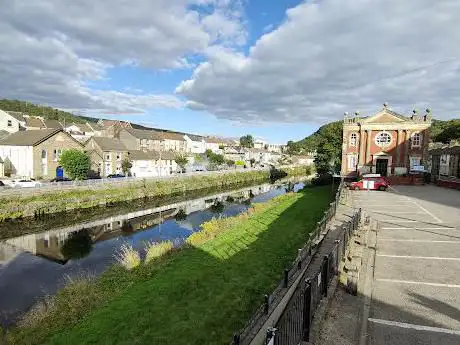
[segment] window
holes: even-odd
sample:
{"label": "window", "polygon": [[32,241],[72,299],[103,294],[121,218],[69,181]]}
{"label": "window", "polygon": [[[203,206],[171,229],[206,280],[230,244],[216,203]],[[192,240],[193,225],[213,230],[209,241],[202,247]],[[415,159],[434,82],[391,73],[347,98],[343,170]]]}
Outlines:
{"label": "window", "polygon": [[106,154],[105,157],[106,155],[106,160],[110,160],[110,153],[106,153]]}
{"label": "window", "polygon": [[357,161],[357,157],[355,155],[351,155],[349,156],[348,157],[348,170],[351,171],[355,171],[356,169]]}
{"label": "window", "polygon": [[382,147],[387,146],[390,144],[392,139],[390,134],[387,132],[379,132],[375,138],[375,142],[378,146]]}
{"label": "window", "polygon": [[47,157],[47,151],[46,150],[42,150],[41,154],[41,158],[44,159],[48,158]]}
{"label": "window", "polygon": [[12,120],[7,120],[7,125],[8,127],[12,127],[13,125],[12,124]]}
{"label": "window", "polygon": [[357,144],[357,135],[356,133],[352,133],[350,136],[350,146],[356,146]]}
{"label": "window", "polygon": [[411,170],[414,166],[419,166],[420,164],[420,159],[421,161],[420,157],[410,157],[410,166]]}
{"label": "window", "polygon": [[422,139],[422,135],[419,133],[414,133],[412,136],[412,141],[411,146],[414,147],[421,147]]}
{"label": "window", "polygon": [[62,150],[60,149],[54,149],[53,152],[53,159],[54,161],[58,161],[62,153]]}
{"label": "window", "polygon": [[117,160],[121,160],[121,153],[119,152],[117,152],[116,158]]}

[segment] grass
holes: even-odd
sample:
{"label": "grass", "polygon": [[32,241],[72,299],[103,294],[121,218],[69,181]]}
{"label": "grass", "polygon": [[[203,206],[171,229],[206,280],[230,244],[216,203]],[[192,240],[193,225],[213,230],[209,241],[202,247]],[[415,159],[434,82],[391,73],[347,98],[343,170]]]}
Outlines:
{"label": "grass", "polygon": [[115,258],[117,262],[127,270],[131,270],[139,266],[141,262],[140,255],[137,250],[133,249],[133,247],[129,245],[125,244],[120,247],[119,251],[115,254]]}
{"label": "grass", "polygon": [[[283,195],[263,204],[256,205],[252,211],[234,218],[214,220],[204,225],[200,235],[191,238],[183,249],[174,249],[162,257],[140,266],[136,270],[128,271],[117,266],[111,269],[87,287],[88,293],[71,291],[64,289],[59,292],[49,314],[44,315],[40,322],[13,330],[7,337],[10,344],[173,344],[177,345],[204,344],[224,344],[230,342],[233,333],[242,327],[262,301],[263,294],[270,292],[282,277],[282,270],[292,262],[299,248],[305,243],[308,233],[313,230],[332,198],[329,186],[306,189],[301,193]],[[74,308],[70,299],[77,300],[81,294],[84,302],[75,301]]]}

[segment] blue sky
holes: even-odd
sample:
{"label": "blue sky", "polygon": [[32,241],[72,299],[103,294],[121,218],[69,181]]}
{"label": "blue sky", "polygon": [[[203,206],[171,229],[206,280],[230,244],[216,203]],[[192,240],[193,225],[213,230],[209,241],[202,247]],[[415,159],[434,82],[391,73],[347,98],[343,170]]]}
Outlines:
{"label": "blue sky", "polygon": [[0,10],[0,46],[7,47],[0,55],[0,97],[25,100],[93,116],[126,120],[150,126],[199,134],[238,137],[249,133],[275,144],[303,138],[325,123],[342,119],[343,113],[359,111],[364,117],[380,110],[384,102],[401,114],[410,114],[414,108],[422,111],[429,107],[435,119],[457,118],[460,111],[460,94],[457,87],[460,74],[460,1],[452,0],[272,0],[130,0],[128,7],[126,0],[80,0],[71,6],[63,0],[11,0]]}

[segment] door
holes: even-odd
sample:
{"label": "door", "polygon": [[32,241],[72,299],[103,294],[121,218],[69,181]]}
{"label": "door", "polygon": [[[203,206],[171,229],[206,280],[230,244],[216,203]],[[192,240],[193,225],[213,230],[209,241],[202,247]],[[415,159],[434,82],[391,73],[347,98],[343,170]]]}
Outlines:
{"label": "door", "polygon": [[377,159],[376,162],[376,173],[381,175],[382,176],[387,176],[388,162],[388,160],[386,159]]}
{"label": "door", "polygon": [[64,172],[62,167],[60,166],[59,165],[56,169],[56,178],[63,178],[64,176]]}

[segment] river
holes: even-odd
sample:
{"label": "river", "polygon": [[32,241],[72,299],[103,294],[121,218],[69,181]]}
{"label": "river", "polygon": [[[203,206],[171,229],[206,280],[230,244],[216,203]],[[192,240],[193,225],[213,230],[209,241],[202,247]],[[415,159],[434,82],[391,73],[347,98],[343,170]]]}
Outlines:
{"label": "river", "polygon": [[303,187],[304,183],[292,179],[288,181],[279,181],[273,184],[268,183],[199,197],[191,200],[179,201],[161,206],[132,211],[128,213],[84,221],[22,236],[10,238],[0,241],[0,324],[7,327],[15,323],[20,316],[38,301],[48,295],[53,295],[64,285],[68,277],[84,274],[99,275],[115,262],[114,255],[123,244],[129,244],[142,253],[146,242],[170,240],[179,245],[194,232],[200,229],[201,224],[215,217],[227,217],[242,213],[253,203],[263,202],[290,191],[296,192]]}

